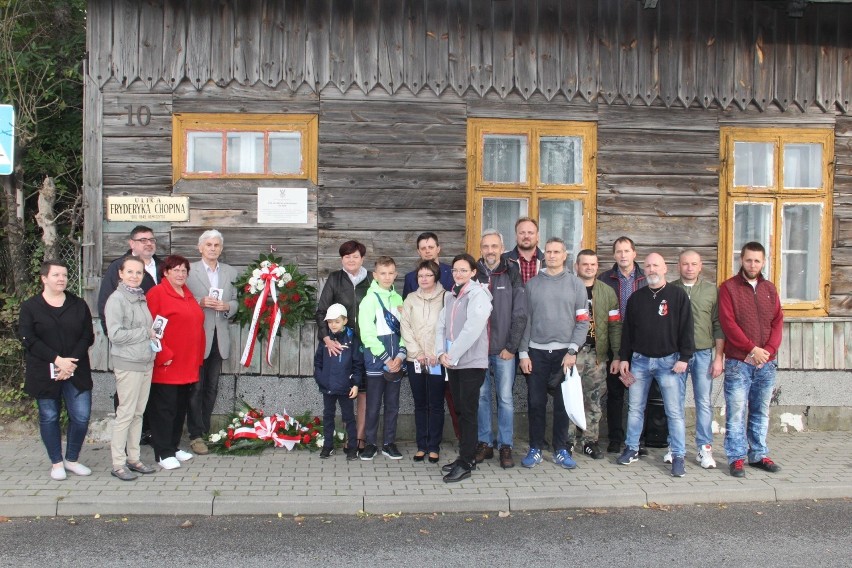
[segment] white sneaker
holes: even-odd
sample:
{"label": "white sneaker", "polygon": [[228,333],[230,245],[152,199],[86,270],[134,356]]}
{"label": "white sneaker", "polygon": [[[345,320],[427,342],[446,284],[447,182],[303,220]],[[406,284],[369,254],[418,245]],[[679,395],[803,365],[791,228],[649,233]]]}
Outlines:
{"label": "white sneaker", "polygon": [[666,454],[664,455],[663,459],[664,463],[671,464],[672,464],[673,460],[673,457],[671,447],[669,447]]}
{"label": "white sneaker", "polygon": [[163,469],[170,470],[179,468],[181,466],[180,462],[174,457],[167,457],[169,458],[161,459],[158,463]]}
{"label": "white sneaker", "polygon": [[194,456],[194,454],[178,449],[175,453],[175,458],[181,462],[185,462],[192,459]]}
{"label": "white sneaker", "polygon": [[696,461],[700,463],[701,467],[705,469],[709,469],[716,468],[716,463],[712,455],[712,446],[708,444],[701,447],[696,457]]}
{"label": "white sneaker", "polygon": [[64,467],[52,467],[51,470],[50,475],[53,480],[61,481],[66,479],[67,475]]}
{"label": "white sneaker", "polygon": [[80,476],[86,476],[91,475],[92,472],[90,468],[78,462],[70,462],[66,460],[64,463],[64,469],[73,473]]}

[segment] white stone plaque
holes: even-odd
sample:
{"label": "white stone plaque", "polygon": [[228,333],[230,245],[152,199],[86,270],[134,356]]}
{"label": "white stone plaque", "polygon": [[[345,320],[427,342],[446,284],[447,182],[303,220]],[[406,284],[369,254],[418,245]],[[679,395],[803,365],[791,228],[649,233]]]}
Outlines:
{"label": "white stone plaque", "polygon": [[282,188],[258,187],[258,203],[257,217],[258,223],[283,224],[308,224],[308,188]]}

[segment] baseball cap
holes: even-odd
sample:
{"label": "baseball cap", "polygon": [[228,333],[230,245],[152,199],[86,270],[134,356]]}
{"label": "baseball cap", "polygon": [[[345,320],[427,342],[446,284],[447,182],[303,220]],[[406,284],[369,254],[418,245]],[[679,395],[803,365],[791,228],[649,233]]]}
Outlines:
{"label": "baseball cap", "polygon": [[341,303],[336,303],[329,306],[324,319],[325,321],[337,319],[339,317],[347,317],[347,310]]}

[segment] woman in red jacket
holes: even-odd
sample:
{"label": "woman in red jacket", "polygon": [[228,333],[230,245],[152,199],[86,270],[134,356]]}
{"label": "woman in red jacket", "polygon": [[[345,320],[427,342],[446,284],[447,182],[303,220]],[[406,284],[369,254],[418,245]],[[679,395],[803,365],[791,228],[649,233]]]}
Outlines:
{"label": "woman in red jacket", "polygon": [[146,300],[157,329],[157,317],[165,318],[160,344],[162,349],[156,355],[148,406],[152,438],[151,443],[155,453],[155,458],[163,469],[174,469],[180,467],[180,462],[190,460],[194,454],[178,449],[188,405],[189,394],[193,384],[198,381],[205,348],[205,338],[203,326],[204,316],[202,310],[185,283],[190,269],[188,259],[178,255],[170,255],[163,262],[163,280],[146,294]]}

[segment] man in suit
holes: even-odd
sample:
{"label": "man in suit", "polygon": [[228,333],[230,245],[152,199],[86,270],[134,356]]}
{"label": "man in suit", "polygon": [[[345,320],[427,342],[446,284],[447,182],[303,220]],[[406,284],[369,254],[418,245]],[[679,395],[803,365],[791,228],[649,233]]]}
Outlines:
{"label": "man in suit", "polygon": [[[190,396],[187,424],[193,452],[200,455],[209,453],[203,437],[210,432],[210,419],[217,397],[219,380],[223,360],[229,358],[230,348],[228,326],[229,318],[237,312],[237,292],[233,284],[238,275],[235,267],[217,261],[223,250],[223,236],[218,230],[207,230],[199,238],[198,247],[202,260],[190,264],[190,272],[186,283],[204,312],[204,331],[206,339],[205,356],[199,380],[193,387]],[[221,290],[221,295],[218,299],[211,295],[211,289]]]}

